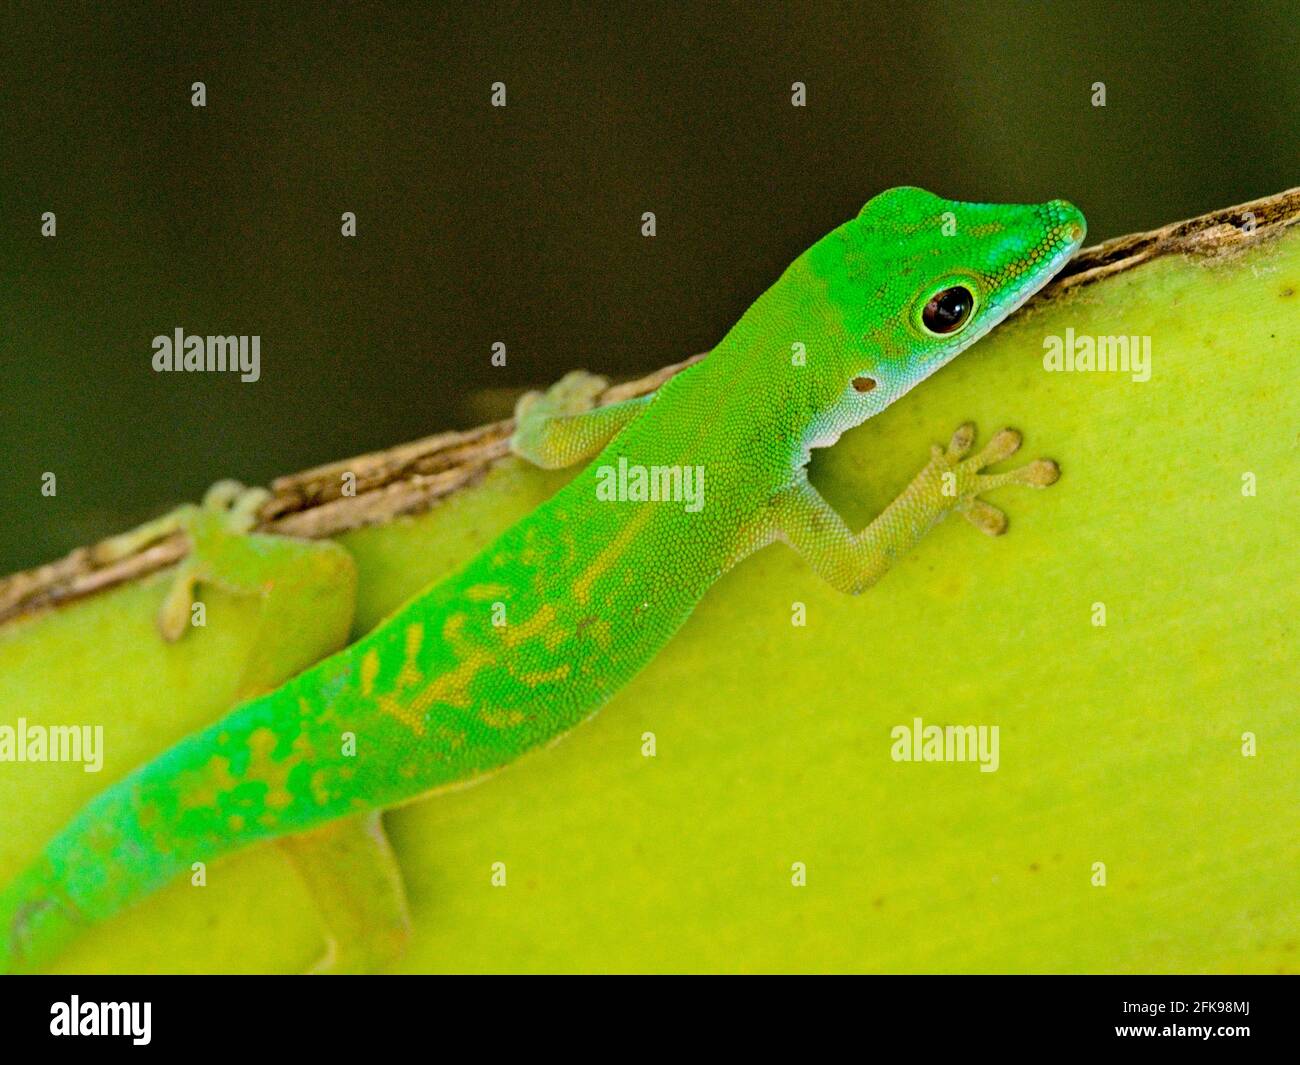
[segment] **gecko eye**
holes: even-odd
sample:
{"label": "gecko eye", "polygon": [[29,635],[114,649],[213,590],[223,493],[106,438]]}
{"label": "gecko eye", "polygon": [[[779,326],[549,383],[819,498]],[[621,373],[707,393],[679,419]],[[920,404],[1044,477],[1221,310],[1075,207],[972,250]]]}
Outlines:
{"label": "gecko eye", "polygon": [[957,285],[945,289],[935,294],[926,304],[922,312],[922,321],[926,329],[935,334],[944,335],[952,333],[962,327],[969,318],[974,305],[974,295],[964,286]]}

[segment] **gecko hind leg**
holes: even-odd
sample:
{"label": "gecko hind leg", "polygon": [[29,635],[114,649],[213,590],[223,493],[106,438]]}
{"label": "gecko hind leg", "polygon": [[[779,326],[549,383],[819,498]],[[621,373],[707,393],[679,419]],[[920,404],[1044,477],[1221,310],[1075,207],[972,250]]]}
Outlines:
{"label": "gecko hind leg", "polygon": [[[313,541],[251,532],[267,492],[224,480],[210,487],[201,505],[186,505],[98,546],[99,561],[122,557],[181,530],[190,542],[190,553],[178,564],[158,615],[158,630],[169,643],[186,636],[200,585],[209,585],[236,596],[257,596],[261,599],[249,656],[238,683],[235,702],[269,691],[346,644],[352,626],[356,593],[356,568],[348,550],[328,540]],[[309,833],[277,841],[303,878],[329,928],[330,947],[319,971],[358,971],[377,967],[398,954],[409,932],[404,889],[377,812],[337,820]]]}
{"label": "gecko hind leg", "polygon": [[253,532],[258,510],[270,493],[229,480],[217,482],[208,490],[201,505],[187,504],[95,547],[92,558],[101,563],[124,557],[181,530],[189,541],[191,551],[177,565],[156,617],[162,638],[173,644],[190,630],[200,587],[206,584],[236,596],[255,596],[261,599],[251,651],[240,678],[237,695],[240,700],[268,691],[346,644],[354,618],[357,579],[354,561],[345,548],[328,540],[317,541]]}
{"label": "gecko hind leg", "polygon": [[326,928],[327,947],[324,956],[310,969],[311,973],[360,973],[376,971],[402,956],[411,936],[411,924],[400,870],[383,829],[381,813],[374,811],[337,820],[311,832],[278,840],[307,886]]}

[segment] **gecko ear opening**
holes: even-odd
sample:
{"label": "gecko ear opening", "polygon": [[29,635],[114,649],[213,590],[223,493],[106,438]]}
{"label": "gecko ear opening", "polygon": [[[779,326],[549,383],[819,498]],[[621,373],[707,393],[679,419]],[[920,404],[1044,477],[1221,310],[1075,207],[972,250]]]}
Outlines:
{"label": "gecko ear opening", "polygon": [[868,376],[861,376],[853,378],[852,385],[853,389],[860,393],[866,393],[874,390],[877,384],[876,380]]}

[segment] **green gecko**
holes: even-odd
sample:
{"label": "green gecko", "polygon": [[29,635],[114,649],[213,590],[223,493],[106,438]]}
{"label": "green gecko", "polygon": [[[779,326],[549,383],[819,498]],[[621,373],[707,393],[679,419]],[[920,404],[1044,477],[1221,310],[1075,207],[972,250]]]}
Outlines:
{"label": "green gecko", "polygon": [[984,472],[1018,450],[1019,434],[1004,429],[973,454],[974,427],[961,425],[892,504],[856,534],[806,479],[810,451],[877,414],[996,326],[1056,274],[1082,243],[1086,222],[1072,204],[996,205],[949,201],[912,187],[883,192],[796,259],[707,356],[644,397],[595,407],[606,381],[579,371],[519,402],[513,451],[536,465],[554,469],[590,460],[582,473],[450,577],[423,590],[361,640],[345,647],[357,578],[342,546],[250,532],[264,493],[222,482],[204,500],[108,542],[101,554],[124,555],[180,527],[192,545],[161,608],[160,629],[171,642],[185,635],[199,585],[262,597],[257,648],[240,681],[241,697],[224,718],[185,739],[96,796],[0,895],[0,972],[42,967],[82,926],[105,919],[192,866],[262,840],[279,840],[310,888],[328,935],[320,971],[367,971],[395,960],[411,933],[401,876],[379,820],[383,810],[478,780],[589,718],[669,641],[716,578],[764,545],[783,540],[832,586],[854,595],[869,587],[946,515],[957,511],[987,534],[1004,532],[1006,516],[980,496],[1005,484],[1048,486],[1059,477],[1055,463],[1043,459],[1003,472]]}

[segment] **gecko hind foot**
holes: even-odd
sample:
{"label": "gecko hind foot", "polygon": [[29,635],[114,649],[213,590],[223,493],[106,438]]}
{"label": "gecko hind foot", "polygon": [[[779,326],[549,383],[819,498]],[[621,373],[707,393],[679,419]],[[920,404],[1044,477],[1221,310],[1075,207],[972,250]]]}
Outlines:
{"label": "gecko hind foot", "polygon": [[183,507],[174,512],[178,526],[190,540],[191,552],[181,563],[172,584],[159,610],[158,627],[165,641],[174,642],[180,639],[190,625],[197,585],[203,581],[217,581],[224,573],[235,573],[228,558],[231,542],[248,536],[256,525],[259,509],[271,496],[265,488],[245,486],[236,480],[223,480],[215,483],[208,489],[199,507]]}
{"label": "gecko hind foot", "polygon": [[204,515],[213,518],[231,534],[248,533],[256,523],[258,510],[271,494],[263,488],[249,488],[234,480],[223,480],[215,483],[207,490],[201,505],[184,504],[135,528],[102,541],[91,549],[91,558],[96,565],[105,565],[125,558],[180,531],[192,535],[196,524]]}
{"label": "gecko hind foot", "polygon": [[190,542],[190,552],[179,564],[170,587],[159,610],[158,627],[166,642],[178,641],[189,625],[197,583],[220,571],[224,545],[232,539],[248,535],[256,524],[259,509],[271,495],[266,489],[246,486],[234,480],[223,480],[215,483],[206,491],[201,505],[185,504],[159,517],[100,543],[92,551],[92,559],[100,566],[129,556],[182,531]]}
{"label": "gecko hind foot", "polygon": [[259,509],[271,496],[270,492],[260,487],[248,487],[235,480],[222,480],[213,484],[206,492],[201,505],[203,511],[226,518],[223,524],[227,532],[237,534],[248,533],[256,523]]}

